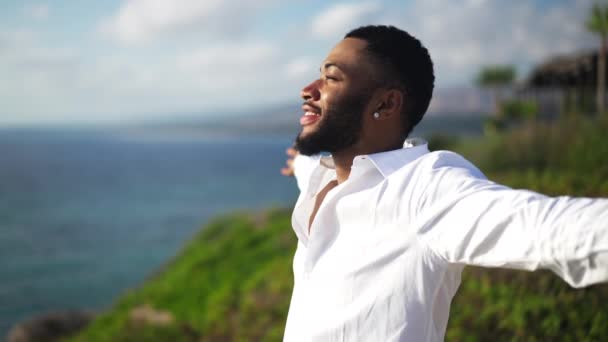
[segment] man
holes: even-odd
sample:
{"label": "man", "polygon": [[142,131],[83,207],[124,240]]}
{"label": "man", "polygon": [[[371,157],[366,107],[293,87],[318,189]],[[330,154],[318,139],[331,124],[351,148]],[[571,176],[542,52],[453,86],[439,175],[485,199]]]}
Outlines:
{"label": "man", "polygon": [[[464,265],[528,269],[549,268],[575,288],[608,280],[608,200],[564,197],[552,198],[530,191],[514,190],[487,180],[479,170],[459,155],[448,151],[429,152],[424,141],[406,138],[428,108],[434,83],[433,66],[428,52],[417,39],[394,27],[368,26],[353,30],[331,51],[321,66],[320,77],[302,89],[303,106],[302,129],[294,145],[299,152],[283,171],[284,175],[294,172],[301,192],[293,213],[292,224],[299,241],[293,263],[295,282],[284,337],[286,341],[443,341],[452,298],[457,290]],[[321,151],[331,152],[331,156],[318,156]]]}

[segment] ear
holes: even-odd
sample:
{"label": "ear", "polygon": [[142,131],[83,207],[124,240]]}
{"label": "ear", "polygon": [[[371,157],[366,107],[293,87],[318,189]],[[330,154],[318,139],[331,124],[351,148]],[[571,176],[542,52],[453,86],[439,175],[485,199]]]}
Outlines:
{"label": "ear", "polygon": [[391,119],[396,117],[400,117],[404,100],[403,94],[400,90],[394,89],[388,89],[383,92],[380,96],[378,100],[378,105],[376,109],[376,112],[380,113],[379,120],[384,120]]}

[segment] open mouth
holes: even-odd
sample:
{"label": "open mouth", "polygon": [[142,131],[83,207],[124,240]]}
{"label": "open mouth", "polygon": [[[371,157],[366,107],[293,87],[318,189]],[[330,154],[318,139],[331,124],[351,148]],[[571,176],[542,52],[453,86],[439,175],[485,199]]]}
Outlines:
{"label": "open mouth", "polygon": [[302,107],[304,114],[300,119],[300,123],[303,127],[304,126],[310,125],[318,121],[321,117],[321,110],[317,107],[311,105],[307,103],[305,103]]}

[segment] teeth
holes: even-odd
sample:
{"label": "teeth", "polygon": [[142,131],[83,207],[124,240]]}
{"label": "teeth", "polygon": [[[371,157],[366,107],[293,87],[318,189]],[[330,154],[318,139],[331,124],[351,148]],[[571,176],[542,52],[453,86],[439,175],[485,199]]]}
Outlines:
{"label": "teeth", "polygon": [[306,111],[305,116],[320,116],[320,114],[315,113],[311,112],[307,112]]}

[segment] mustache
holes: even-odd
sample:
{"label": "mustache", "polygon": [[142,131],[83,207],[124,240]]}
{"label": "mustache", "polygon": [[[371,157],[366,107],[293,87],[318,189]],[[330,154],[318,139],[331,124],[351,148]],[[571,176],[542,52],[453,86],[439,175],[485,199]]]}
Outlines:
{"label": "mustache", "polygon": [[304,106],[305,105],[313,108],[319,111],[320,113],[321,109],[321,108],[315,105],[308,101],[304,101],[302,105]]}

